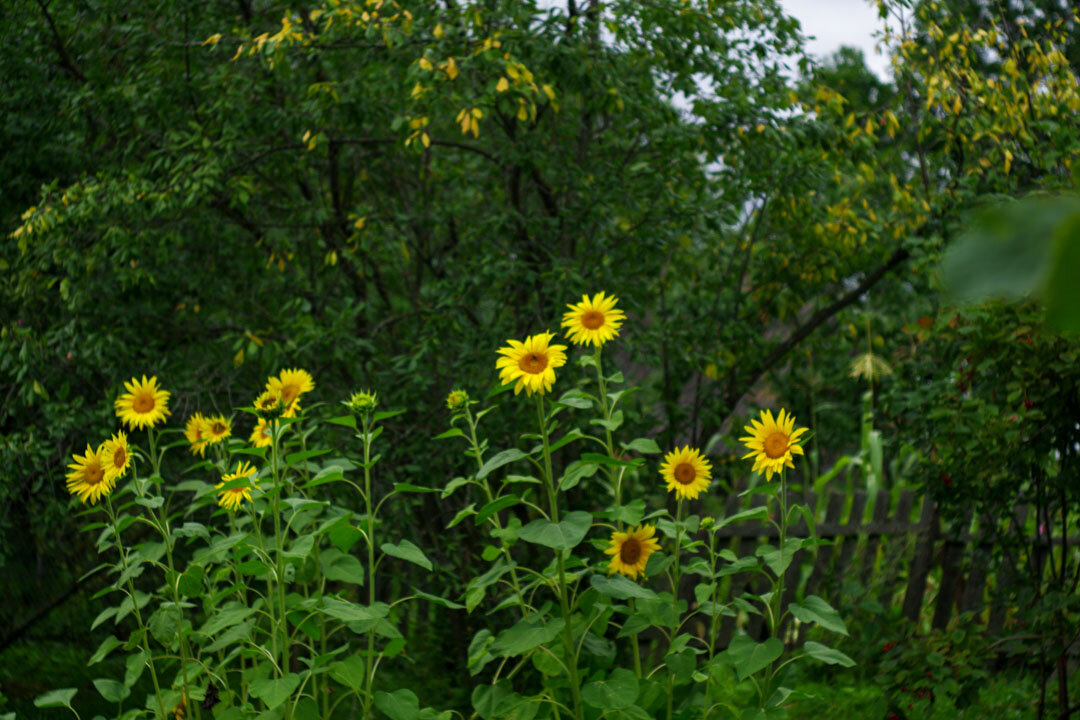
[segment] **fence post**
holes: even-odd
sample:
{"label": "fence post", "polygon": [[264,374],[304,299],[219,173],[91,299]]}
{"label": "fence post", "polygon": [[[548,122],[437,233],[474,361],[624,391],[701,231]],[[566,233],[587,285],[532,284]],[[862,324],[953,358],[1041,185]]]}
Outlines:
{"label": "fence post", "polygon": [[903,604],[903,617],[913,622],[918,619],[923,601],[928,576],[939,531],[939,519],[935,503],[929,498],[924,498],[919,526],[923,538],[922,543],[918,545],[909,570],[909,580]]}

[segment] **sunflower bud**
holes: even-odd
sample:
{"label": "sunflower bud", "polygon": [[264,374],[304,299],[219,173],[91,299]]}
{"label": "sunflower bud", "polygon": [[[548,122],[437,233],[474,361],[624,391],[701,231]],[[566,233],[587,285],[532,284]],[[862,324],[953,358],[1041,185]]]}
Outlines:
{"label": "sunflower bud", "polygon": [[359,414],[373,411],[377,405],[377,393],[369,391],[362,391],[353,394],[349,399],[343,403],[353,412]]}
{"label": "sunflower bud", "polygon": [[462,389],[457,389],[449,393],[446,399],[446,405],[449,410],[456,413],[464,410],[469,402],[469,397],[466,391]]}

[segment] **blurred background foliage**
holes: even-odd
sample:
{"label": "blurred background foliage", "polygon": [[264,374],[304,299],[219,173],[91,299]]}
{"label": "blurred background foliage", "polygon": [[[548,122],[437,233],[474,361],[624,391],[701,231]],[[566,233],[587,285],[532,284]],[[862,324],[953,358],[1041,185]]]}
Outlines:
{"label": "blurred background foliage", "polygon": [[[84,629],[94,610],[91,542],[80,534],[63,478],[69,455],[114,426],[111,401],[129,376],[154,373],[173,393],[173,419],[245,405],[273,370],[302,365],[317,377],[316,398],[333,403],[364,386],[407,414],[387,428],[393,455],[382,478],[441,487],[465,461],[427,448],[444,424],[442,398],[456,386],[480,395],[494,386],[494,349],[507,338],[557,327],[563,304],[600,288],[617,294],[630,316],[614,360],[639,387],[628,423],[668,448],[677,442],[709,447],[723,488],[746,478],[732,438],[748,406],[784,403],[817,435],[803,479],[821,489],[853,475],[830,471],[843,461],[862,486],[929,488],[945,504],[988,490],[1001,508],[1026,491],[1049,454],[1075,443],[1078,344],[1068,319],[1044,328],[1044,308],[1077,277],[1075,201],[1055,199],[1061,230],[1031,228],[1041,206],[1019,203],[1009,232],[967,234],[972,214],[1011,198],[1075,193],[1080,144],[1077,18],[1057,2],[880,2],[883,47],[894,58],[891,79],[877,78],[851,48],[815,64],[803,55],[800,27],[774,0],[383,1],[336,0],[297,6],[264,0],[194,3],[183,0],[8,0],[10,22],[0,52],[3,151],[0,167],[0,572],[13,579],[0,602],[4,692],[14,699],[43,691],[28,679],[62,671],[69,646],[95,644]],[[483,541],[475,529],[441,530],[467,498],[444,504],[427,494],[396,520],[439,561],[447,588]],[[1016,243],[1057,233],[1029,276],[984,248],[1010,233]],[[429,662],[455,657],[469,620],[453,613],[449,625],[431,628]],[[852,378],[852,363],[869,351],[894,372]],[[1051,424],[1037,449],[1007,425]],[[943,453],[941,439],[964,413],[966,440]],[[994,295],[1023,300],[957,309],[957,301]],[[955,291],[943,294],[939,262],[947,251]],[[59,648],[46,658],[27,651],[34,644]],[[965,480],[945,489],[933,481],[944,474]],[[1076,511],[1077,497],[1062,495],[1062,512]]]}

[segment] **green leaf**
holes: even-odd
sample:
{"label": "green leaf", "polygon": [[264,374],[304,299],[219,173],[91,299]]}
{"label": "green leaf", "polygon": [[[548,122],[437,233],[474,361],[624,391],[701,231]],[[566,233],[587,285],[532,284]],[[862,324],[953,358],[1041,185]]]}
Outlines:
{"label": "green leaf", "polygon": [[413,592],[419,597],[451,609],[464,609],[465,606],[449,600],[414,588]]}
{"label": "green leaf", "polygon": [[327,454],[332,451],[329,449],[311,449],[288,454],[285,459],[287,466],[291,466],[301,461]]}
{"label": "green leaf", "polygon": [[35,698],[34,703],[35,707],[43,708],[62,707],[66,707],[73,710],[71,701],[77,693],[77,688],[65,688],[51,691]]}
{"label": "green leaf", "polygon": [[346,415],[327,419],[326,422],[352,428],[353,429],[357,429],[357,423],[355,415]]}
{"label": "green leaf", "polygon": [[464,520],[468,516],[476,514],[475,507],[475,503],[471,503],[460,510],[446,527],[448,529],[452,528]]}
{"label": "green leaf", "polygon": [[295,673],[290,673],[278,678],[267,678],[254,681],[250,684],[249,689],[251,696],[262,700],[266,705],[268,710],[272,710],[287,700],[300,684],[301,676]]}
{"label": "green leaf", "polygon": [[124,643],[115,637],[110,635],[103,641],[87,663],[87,667],[93,665],[101,661],[109,655],[114,650]]}
{"label": "green leaf", "polygon": [[103,698],[110,703],[120,703],[130,695],[130,689],[121,683],[111,679],[93,679],[93,684]]}
{"label": "green leaf", "polygon": [[768,517],[768,508],[765,506],[759,506],[748,510],[742,511],[718,521],[714,526],[715,530],[721,528],[733,523],[749,520],[760,520]]}
{"label": "green leaf", "polygon": [[482,480],[495,470],[510,463],[527,457],[527,454],[516,448],[513,448],[502,451],[491,458],[480,468],[475,479]]}
{"label": "green leaf", "polygon": [[778,576],[784,573],[791,563],[796,553],[802,546],[803,538],[785,538],[782,550],[770,545],[758,547],[755,554],[761,557],[771,570]]}
{"label": "green leaf", "polygon": [[591,586],[599,592],[605,595],[619,599],[637,598],[650,600],[657,599],[656,593],[649,589],[641,586],[622,575],[605,576],[597,574],[593,574],[590,579]]}
{"label": "green leaf", "polygon": [[1057,330],[1067,332],[1080,332],[1080,282],[1076,282],[1080,275],[1080,211],[1075,211],[1060,223],[1055,232],[1055,245],[1051,262],[1051,269],[1045,293],[1046,315],[1047,323]]}
{"label": "green leaf", "polygon": [[637,458],[632,460],[618,460],[606,455],[595,453],[583,453],[581,457],[582,461],[617,467],[637,467],[645,461],[641,458]]}
{"label": "green leaf", "polygon": [[459,488],[468,484],[469,481],[463,477],[455,477],[441,490],[440,498],[444,499],[448,497]]}
{"label": "green leaf", "polygon": [[810,656],[818,660],[827,664],[837,664],[846,667],[852,667],[856,665],[855,661],[845,654],[837,650],[816,642],[809,641],[803,646],[803,650]]}
{"label": "green leaf", "polygon": [[609,677],[604,680],[588,683],[582,690],[582,700],[588,705],[594,708],[605,711],[622,709],[633,705],[637,698],[639,691],[637,678],[632,671],[620,668],[613,671]]}
{"label": "green leaf", "polygon": [[521,499],[514,495],[505,495],[485,505],[475,517],[474,522],[478,525],[496,513],[506,508],[519,504]]}
{"label": "green leaf", "polygon": [[650,438],[639,438],[627,443],[620,443],[624,450],[637,452],[643,454],[659,454],[663,451],[654,440]]}
{"label": "green leaf", "polygon": [[594,475],[599,468],[599,464],[590,462],[578,461],[571,462],[558,482],[560,490],[568,490],[578,485],[581,479]]}
{"label": "green leaf", "polygon": [[335,662],[329,666],[329,672],[333,678],[350,688],[355,692],[359,693],[364,690],[367,665],[366,659],[360,655],[355,655],[341,661]]}
{"label": "green leaf", "polygon": [[183,574],[178,578],[178,589],[181,595],[193,598],[200,597],[203,593],[204,587],[203,583],[204,571],[201,565],[195,564],[190,564]]}
{"label": "green leaf", "polygon": [[371,606],[363,606],[332,596],[323,597],[323,613],[345,622],[353,622],[374,621],[386,617],[390,608],[384,603],[376,603]]}
{"label": "green leaf", "polygon": [[385,543],[380,546],[382,551],[388,555],[399,558],[418,565],[429,571],[433,568],[432,564],[419,547],[407,540],[402,540],[397,544],[389,543]]}
{"label": "green leaf", "polygon": [[758,644],[746,635],[738,635],[731,642],[728,649],[723,652],[735,668],[740,681],[768,666],[782,655],[784,648],[783,642],[776,638],[770,638],[764,642]]}
{"label": "green leaf", "polygon": [[396,410],[392,410],[380,411],[373,413],[372,418],[374,422],[380,422],[380,421],[398,416],[404,413],[405,409],[398,409]]}
{"label": "green leaf", "polygon": [[563,629],[565,622],[560,618],[545,623],[543,618],[523,619],[510,628],[500,633],[489,649],[490,653],[497,656],[511,656],[523,654],[543,644],[553,641]]}
{"label": "green leaf", "polygon": [[521,529],[519,536],[521,540],[550,547],[557,550],[567,550],[577,546],[584,538],[591,526],[592,517],[588,512],[576,511],[567,514],[558,524],[546,519],[539,519],[531,522]]}
{"label": "green leaf", "polygon": [[828,630],[844,635],[849,635],[841,616],[823,599],[815,595],[811,595],[806,597],[802,603],[790,603],[789,609],[794,617],[805,623],[813,622]]}
{"label": "green leaf", "polygon": [[452,438],[465,436],[464,432],[459,428],[453,427],[433,437],[432,439],[436,440]]}
{"label": "green leaf", "polygon": [[392,693],[379,691],[374,694],[374,704],[392,720],[417,720],[419,716],[419,700],[413,692],[407,689],[399,689]]}
{"label": "green leaf", "polygon": [[439,488],[433,488],[420,486],[413,484],[401,482],[397,483],[394,483],[394,491],[401,493],[424,493],[439,492]]}
{"label": "green leaf", "polygon": [[592,407],[593,401],[581,389],[570,389],[554,403],[577,409],[588,409]]}
{"label": "green leaf", "polygon": [[170,648],[177,634],[180,617],[180,612],[178,608],[172,605],[165,607],[159,607],[151,616],[147,624],[151,634],[164,648]]}
{"label": "green leaf", "polygon": [[208,636],[211,636],[223,629],[239,623],[255,613],[255,609],[249,607],[239,606],[234,606],[226,609],[222,609],[205,623],[199,632]]}
{"label": "green leaf", "polygon": [[324,576],[329,580],[351,583],[358,585],[363,585],[365,581],[365,575],[364,568],[360,560],[354,556],[344,553],[334,548],[328,548],[320,553],[320,561]]}

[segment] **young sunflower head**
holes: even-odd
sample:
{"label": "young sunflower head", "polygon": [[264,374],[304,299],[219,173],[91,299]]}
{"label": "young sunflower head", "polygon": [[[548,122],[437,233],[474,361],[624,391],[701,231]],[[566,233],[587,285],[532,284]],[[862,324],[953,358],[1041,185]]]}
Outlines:
{"label": "young sunflower head", "polygon": [[132,430],[152,427],[164,421],[169,412],[167,405],[171,393],[158,387],[156,376],[148,379],[143,375],[141,381],[134,377],[124,384],[128,392],[121,395],[114,401],[116,415]]}
{"label": "young sunflower head", "polygon": [[465,390],[461,389],[457,389],[450,392],[446,399],[446,407],[452,412],[457,413],[462,411],[467,407],[470,398]]}
{"label": "young sunflower head", "polygon": [[121,430],[102,446],[102,455],[106,479],[112,484],[125,475],[131,463],[131,456],[126,434]]}
{"label": "young sunflower head", "polygon": [[284,409],[283,417],[294,417],[299,409],[299,398],[304,394],[314,389],[315,385],[313,378],[306,370],[295,368],[282,370],[277,377],[270,377],[266,385],[266,389],[277,394]]}
{"label": "young sunflower head", "polygon": [[256,424],[248,440],[255,448],[268,447],[272,444],[271,426],[270,421],[260,418]]}
{"label": "young sunflower head", "polygon": [[230,436],[232,430],[230,421],[222,415],[220,414],[206,418],[204,425],[204,434],[207,444],[215,444]]}
{"label": "young sunflower head", "polygon": [[114,487],[114,482],[108,479],[106,472],[105,444],[100,445],[95,451],[88,443],[85,455],[72,455],[76,463],[67,465],[71,471],[66,475],[66,484],[69,491],[72,495],[77,495],[83,503],[96,504],[100,498],[108,495]]}
{"label": "young sunflower head", "polygon": [[584,294],[580,303],[568,304],[569,311],[564,313],[561,326],[567,329],[566,333],[569,339],[576,344],[583,345],[590,344],[599,347],[619,334],[619,329],[625,320],[625,313],[616,307],[618,299],[612,296],[605,297],[605,292],[599,292],[591,298]]}
{"label": "young sunflower head", "polygon": [[264,390],[256,399],[253,404],[257,414],[260,418],[269,419],[274,419],[281,416],[281,414],[284,410],[279,392],[271,390]]}
{"label": "young sunflower head", "polygon": [[554,370],[566,364],[566,346],[549,344],[555,334],[546,332],[527,337],[522,343],[516,340],[508,340],[509,345],[496,350],[502,357],[498,358],[496,368],[500,370],[500,381],[503,385],[516,381],[514,391],[516,396],[524,388],[530,397],[533,393],[544,394],[550,390],[556,378]]}
{"label": "young sunflower head", "polygon": [[188,418],[185,424],[185,436],[190,444],[189,450],[192,454],[196,454],[201,457],[205,455],[205,449],[208,443],[207,418],[200,413],[197,412]]}
{"label": "young sunflower head", "polygon": [[695,500],[711,483],[711,464],[701,453],[698,449],[685,446],[667,453],[659,471],[666,482],[667,491],[675,491],[677,498],[682,499]]}
{"label": "young sunflower head", "polygon": [[793,455],[803,455],[803,450],[798,440],[807,431],[806,427],[795,429],[795,422],[793,417],[782,408],[775,419],[770,410],[761,410],[760,421],[754,420],[743,429],[749,434],[739,439],[750,450],[742,459],[754,458],[753,472],[764,473],[767,482],[776,473],[781,472],[784,467],[793,468]]}
{"label": "young sunflower head", "polygon": [[636,528],[631,528],[626,531],[617,531],[612,534],[609,547],[603,551],[612,556],[608,565],[609,575],[618,572],[632,579],[636,579],[639,574],[643,575],[649,556],[660,548],[659,544],[655,537],[655,527],[648,525],[642,525]]}
{"label": "young sunflower head", "polygon": [[232,511],[238,510],[243,501],[251,501],[252,495],[252,486],[250,478],[256,474],[256,468],[248,462],[239,462],[235,472],[223,476],[222,481],[214,486],[220,490],[226,483],[243,478],[248,479],[248,483],[243,485],[224,490],[218,493],[218,504]]}
{"label": "young sunflower head", "polygon": [[373,411],[377,406],[378,402],[377,393],[368,390],[357,392],[352,394],[348,400],[342,403],[355,413],[360,414]]}

